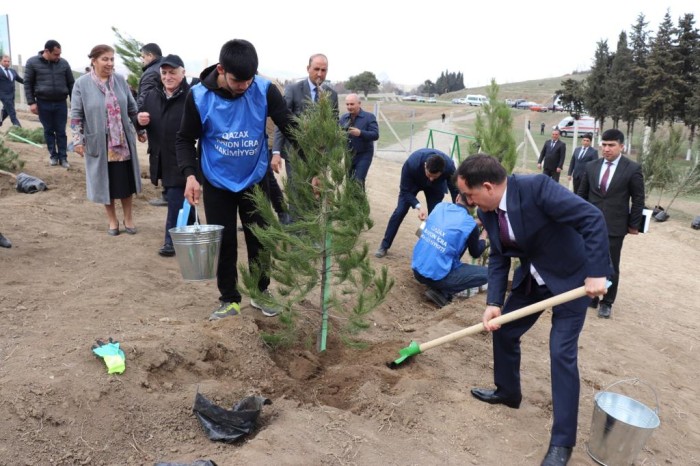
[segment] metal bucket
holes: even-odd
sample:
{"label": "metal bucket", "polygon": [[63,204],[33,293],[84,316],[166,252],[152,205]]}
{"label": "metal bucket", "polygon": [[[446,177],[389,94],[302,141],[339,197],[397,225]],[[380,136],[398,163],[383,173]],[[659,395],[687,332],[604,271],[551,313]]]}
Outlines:
{"label": "metal bucket", "polygon": [[[587,450],[590,457],[600,464],[607,466],[631,465],[654,430],[660,425],[658,397],[652,387],[638,379],[629,379],[614,383],[605,390],[596,394],[589,441],[587,445]],[[614,386],[624,382],[633,383],[640,382],[647,386],[654,394],[656,402],[656,409],[651,409],[642,403],[621,394],[608,391]]]}
{"label": "metal bucket", "polygon": [[223,226],[217,225],[195,225],[176,227],[169,229],[176,255],[184,281],[201,281],[216,278]]}

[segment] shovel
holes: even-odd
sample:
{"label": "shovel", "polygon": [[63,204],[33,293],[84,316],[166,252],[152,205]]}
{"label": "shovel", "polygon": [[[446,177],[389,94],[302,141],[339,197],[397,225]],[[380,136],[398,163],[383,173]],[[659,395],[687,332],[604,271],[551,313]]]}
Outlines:
{"label": "shovel", "polygon": [[[547,308],[556,306],[581,297],[586,296],[585,286],[580,287],[560,294],[492,319],[491,323],[502,325],[532,314],[542,311]],[[394,361],[386,364],[390,368],[395,369],[408,358],[422,353],[437,346],[457,340],[466,336],[476,334],[485,330],[483,323],[474,325],[422,344],[412,341],[409,346],[399,350],[400,357]],[[608,281],[606,286],[609,287],[611,283]]]}

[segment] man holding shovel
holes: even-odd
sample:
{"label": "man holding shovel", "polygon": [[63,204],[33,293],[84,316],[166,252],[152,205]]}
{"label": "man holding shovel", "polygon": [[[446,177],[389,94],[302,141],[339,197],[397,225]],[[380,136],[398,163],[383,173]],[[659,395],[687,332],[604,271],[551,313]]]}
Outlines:
{"label": "man holding shovel", "polygon": [[[551,377],[553,416],[550,444],[542,465],[566,465],[571,455],[576,438],[580,383],[577,363],[578,339],[585,320],[587,306],[591,298],[606,293],[606,278],[612,274],[604,219],[600,211],[547,176],[541,175],[508,175],[497,159],[485,154],[477,154],[466,159],[457,169],[457,187],[470,203],[479,206],[478,214],[489,236],[491,245],[489,262],[487,306],[483,316],[484,327],[493,333],[494,378],[496,389],[472,389],[472,395],[481,401],[492,404],[501,404],[518,409],[522,399],[520,379],[520,338],[538,320],[540,312],[500,326],[488,323],[491,319],[575,288],[584,284],[587,296],[553,307],[550,339]],[[520,266],[514,272],[511,293],[505,297],[512,257],[520,259]]]}

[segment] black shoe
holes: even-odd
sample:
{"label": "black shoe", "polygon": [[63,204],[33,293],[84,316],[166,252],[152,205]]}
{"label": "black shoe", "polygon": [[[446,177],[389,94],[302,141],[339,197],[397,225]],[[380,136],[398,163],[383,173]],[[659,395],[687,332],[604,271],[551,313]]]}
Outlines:
{"label": "black shoe", "polygon": [[548,450],[540,466],[566,466],[572,454],[572,447],[554,446],[550,445]]}
{"label": "black shoe", "polygon": [[604,303],[600,303],[600,305],[598,311],[598,317],[601,318],[609,319],[611,316],[612,308],[611,310],[611,305]]}
{"label": "black shoe", "polygon": [[471,390],[472,397],[473,396],[479,400],[491,404],[503,404],[508,407],[518,409],[522,400],[522,395],[507,397],[497,394],[495,390],[475,388]]}
{"label": "black shoe", "polygon": [[161,197],[160,198],[152,199],[148,201],[149,205],[154,206],[168,206],[168,202]]}
{"label": "black shoe", "polygon": [[6,248],[10,248],[12,247],[12,243],[6,238],[1,234],[0,235],[0,247]]}
{"label": "black shoe", "polygon": [[592,299],[588,306],[590,308],[595,309],[598,307],[599,303],[599,299],[600,298],[596,297]]}
{"label": "black shoe", "polygon": [[425,293],[425,297],[441,308],[449,304],[449,300],[442,295],[439,291],[432,289],[428,289]]}
{"label": "black shoe", "polygon": [[171,257],[175,256],[175,250],[172,244],[168,243],[166,243],[159,249],[158,253],[160,256],[167,257]]}

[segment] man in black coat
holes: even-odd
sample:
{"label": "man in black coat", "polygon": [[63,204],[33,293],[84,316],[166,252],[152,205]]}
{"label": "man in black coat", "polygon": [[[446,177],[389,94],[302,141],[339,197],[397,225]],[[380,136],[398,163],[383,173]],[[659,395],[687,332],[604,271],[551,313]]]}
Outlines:
{"label": "man in black coat", "polygon": [[187,94],[190,88],[185,77],[184,62],[176,55],[168,55],[160,61],[159,73],[162,82],[148,92],[145,96],[135,120],[137,130],[146,129],[148,134],[150,175],[151,182],[156,186],[161,179],[168,207],[165,228],[164,243],[158,252],[161,256],[168,257],[176,255],[168,229],[176,226],[179,209],[183,207],[186,179],[179,169],[175,149],[176,134],[179,129]]}
{"label": "man in black coat", "polygon": [[569,181],[573,181],[573,192],[577,193],[582,179],[585,174],[585,168],[587,163],[598,159],[598,151],[590,145],[593,139],[592,133],[586,133],[582,138],[582,146],[575,149],[572,155],[568,172],[568,177]]}
{"label": "man in black coat", "polygon": [[559,182],[560,175],[565,161],[566,151],[566,146],[564,142],[560,141],[560,133],[559,129],[554,129],[552,132],[552,138],[545,143],[542,149],[537,166],[538,169],[542,168],[544,174]]}
{"label": "man in black coat", "polygon": [[[598,316],[602,318],[610,318],[620,279],[620,259],[624,237],[628,234],[636,235],[639,231],[644,203],[644,183],[642,169],[639,164],[621,155],[624,148],[624,134],[615,128],[604,132],[602,136],[602,148],[603,158],[586,164],[586,173],[582,180],[577,194],[587,200],[602,211],[605,218],[608,233],[610,257],[613,263],[614,273],[611,287],[600,302]],[[593,300],[592,307],[597,306],[597,301]]]}

